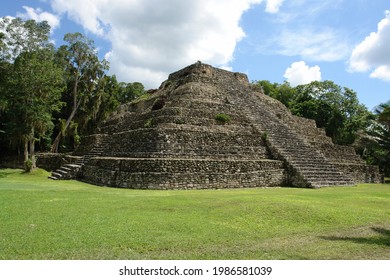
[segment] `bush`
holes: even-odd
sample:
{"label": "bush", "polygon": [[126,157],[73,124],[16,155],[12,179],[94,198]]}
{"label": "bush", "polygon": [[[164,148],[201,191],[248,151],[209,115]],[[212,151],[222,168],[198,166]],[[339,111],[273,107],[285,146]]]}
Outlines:
{"label": "bush", "polygon": [[26,160],[24,163],[26,173],[27,172],[31,172],[32,170],[33,165],[33,161],[30,159]]}
{"label": "bush", "polygon": [[262,142],[266,142],[268,138],[268,135],[265,131],[263,134],[262,132],[261,139],[264,141]]}
{"label": "bush", "polygon": [[224,124],[229,122],[231,118],[229,118],[231,117],[225,114],[218,114],[215,116],[215,120],[216,120],[221,123]]}
{"label": "bush", "polygon": [[144,128],[151,128],[153,125],[153,119],[151,118],[147,120],[144,125]]}

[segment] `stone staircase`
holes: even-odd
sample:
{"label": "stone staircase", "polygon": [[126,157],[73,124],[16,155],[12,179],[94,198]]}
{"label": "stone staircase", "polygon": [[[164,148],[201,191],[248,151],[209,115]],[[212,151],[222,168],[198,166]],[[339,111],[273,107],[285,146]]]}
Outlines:
{"label": "stone staircase", "polygon": [[349,186],[357,184],[349,176],[345,174],[335,166],[322,154],[315,149],[294,131],[285,124],[281,118],[281,114],[271,112],[269,107],[263,102],[251,102],[246,98],[237,101],[242,109],[242,110],[248,117],[255,129],[263,133],[263,137],[266,142],[271,152],[276,158],[284,161],[289,171],[290,178],[288,180],[293,186],[317,188],[328,186]]}
{"label": "stone staircase", "polygon": [[58,180],[68,180],[76,178],[79,171],[80,171],[82,167],[83,166],[77,163],[76,163],[74,164],[65,164],[58,169],[52,172],[51,174],[52,175],[48,177],[49,179]]}
{"label": "stone staircase", "polygon": [[92,148],[90,152],[85,155],[72,164],[65,164],[58,169],[52,172],[51,176],[47,177],[54,180],[69,180],[77,178],[78,175],[82,168],[91,158],[96,157],[102,155],[103,152],[108,145],[109,143],[109,137],[105,137],[104,139],[99,142]]}

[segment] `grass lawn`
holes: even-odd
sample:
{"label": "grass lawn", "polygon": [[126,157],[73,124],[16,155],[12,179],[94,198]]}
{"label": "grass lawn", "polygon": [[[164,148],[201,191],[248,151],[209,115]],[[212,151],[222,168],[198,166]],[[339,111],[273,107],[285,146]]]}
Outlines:
{"label": "grass lawn", "polygon": [[23,174],[21,170],[2,169],[0,173],[0,259],[386,259],[390,259],[390,185],[360,185],[356,187],[336,187],[319,189],[273,188],[184,191],[161,191],[118,189],[99,187],[75,181],[54,181],[47,179],[48,173],[39,169],[32,174]]}

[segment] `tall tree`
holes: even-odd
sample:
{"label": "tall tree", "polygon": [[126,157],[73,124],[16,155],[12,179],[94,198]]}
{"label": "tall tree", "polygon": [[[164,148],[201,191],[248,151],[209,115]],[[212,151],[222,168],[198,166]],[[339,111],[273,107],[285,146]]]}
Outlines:
{"label": "tall tree", "polygon": [[[313,97],[318,102],[318,110],[315,119],[318,125],[326,128],[327,136],[331,136],[334,142],[340,144],[351,144],[355,141],[357,132],[366,128],[373,117],[372,115],[364,105],[359,103],[356,92],[349,88],[340,86],[331,81],[315,81],[309,84],[297,87],[297,94],[304,93]],[[293,107],[297,105],[296,102]]]}
{"label": "tall tree", "polygon": [[7,75],[10,71],[10,68],[15,60],[21,53],[25,53],[53,47],[49,40],[50,26],[46,21],[38,22],[31,20],[24,21],[19,18],[4,17],[0,19],[0,93],[1,91],[0,100],[0,112],[5,109],[7,102],[8,102],[5,94]]}
{"label": "tall tree", "polygon": [[33,20],[22,21],[24,20],[17,18],[4,17],[0,19],[0,60],[13,61],[22,53],[34,51],[41,49],[50,48],[52,44],[49,40],[50,32],[51,28],[47,21],[37,22]]}
{"label": "tall tree", "polygon": [[91,94],[85,106],[85,109],[80,111],[80,114],[74,119],[78,124],[81,134],[83,135],[92,133],[97,127],[101,123],[107,118],[109,114],[113,112],[120,104],[118,100],[119,86],[115,76],[104,75],[99,81],[94,90]]}
{"label": "tall tree", "polygon": [[54,47],[49,40],[50,26],[46,21],[38,22],[31,20],[24,21],[19,18],[3,17],[0,21],[0,87],[1,93],[0,106],[4,111],[4,119],[1,115],[5,138],[23,147],[25,161],[30,160],[31,167],[35,167],[35,141],[48,134],[53,126],[51,118],[51,113],[60,107],[59,98],[63,83],[62,76],[62,70],[53,63],[53,53]]}
{"label": "tall tree", "polygon": [[87,38],[80,33],[69,33],[64,36],[64,40],[68,44],[60,47],[58,51],[58,57],[67,74],[68,93],[70,94],[72,106],[70,111],[62,127],[53,142],[51,149],[52,152],[58,152],[58,147],[63,136],[67,131],[79,110],[87,105],[89,100],[93,96],[100,81],[104,77],[104,73],[108,68],[108,63],[104,60],[100,61],[95,50],[93,41]]}
{"label": "tall tree", "polygon": [[388,103],[381,104],[376,107],[374,111],[375,118],[367,129],[366,133],[362,133],[358,139],[355,144],[355,148],[369,164],[378,165],[381,171],[385,176],[390,177],[390,101],[386,102]]}
{"label": "tall tree", "polygon": [[53,59],[53,52],[49,49],[41,49],[41,50],[26,52],[20,54],[15,61],[11,72],[9,76],[8,99],[10,111],[11,109],[13,114],[9,114],[8,130],[12,139],[22,144],[24,151],[24,159],[27,163],[30,159],[31,168],[35,168],[35,141],[39,140],[51,131],[53,127],[52,116],[52,111],[58,111],[62,105],[60,101],[61,94],[64,85],[62,69],[55,65]]}

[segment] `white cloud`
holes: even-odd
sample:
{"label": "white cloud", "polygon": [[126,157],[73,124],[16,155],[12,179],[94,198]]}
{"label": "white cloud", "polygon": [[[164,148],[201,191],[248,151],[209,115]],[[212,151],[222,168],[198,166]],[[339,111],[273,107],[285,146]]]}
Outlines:
{"label": "white cloud", "polygon": [[109,55],[111,67],[110,71],[116,74],[120,81],[140,81],[148,87],[157,87],[169,73],[199,60],[206,63],[226,68],[233,59],[233,54],[237,43],[246,36],[240,25],[240,19],[244,12],[256,4],[265,3],[267,12],[276,13],[282,5],[283,0],[200,0],[194,1],[172,0],[161,1],[157,0],[133,0],[129,1],[119,0],[97,0],[91,1],[69,0],[50,0],[53,10],[61,14],[67,14],[69,18],[83,26],[86,30],[106,38],[113,44]]}
{"label": "white cloud", "polygon": [[307,29],[303,29],[298,32],[286,30],[273,41],[280,47],[275,51],[279,54],[289,56],[301,56],[303,59],[311,61],[326,61],[331,62],[340,60],[347,57],[349,52],[349,44],[344,40],[342,35],[331,29],[322,30],[322,31]]}
{"label": "white cloud", "polygon": [[390,47],[389,49],[390,41],[390,11],[386,11],[385,18],[379,22],[377,31],[372,33],[368,36],[359,44],[354,49],[350,58],[349,67],[351,71],[364,72],[372,71],[369,77],[390,81]]}
{"label": "white cloud", "polygon": [[316,65],[317,66],[310,67],[303,61],[298,61],[300,62],[295,62],[291,64],[291,66],[286,69],[284,76],[291,85],[294,86],[300,85],[307,84],[313,81],[320,81],[321,79],[321,72],[320,67]]}
{"label": "white cloud", "polygon": [[387,81],[390,81],[390,66],[384,65],[385,66],[380,66],[375,69],[370,75],[371,78],[375,78]]}
{"label": "white cloud", "polygon": [[333,22],[326,22],[327,15],[332,15],[340,9],[345,0],[324,0],[320,1],[306,0],[292,0],[283,2],[284,8],[272,19],[273,25],[269,27],[271,31],[265,30],[269,36],[263,37],[258,46],[258,51],[264,54],[274,54],[286,56],[299,56],[302,60],[309,61],[323,61],[332,62],[347,59],[352,49],[349,42],[350,34],[343,26],[337,25]]}
{"label": "white cloud", "polygon": [[60,20],[59,16],[48,12],[46,12],[38,8],[36,9],[26,6],[22,6],[25,11],[25,13],[17,13],[17,17],[19,17],[25,20],[32,19],[38,22],[45,21],[47,21],[51,27],[51,31],[52,31],[60,26]]}
{"label": "white cloud", "polygon": [[266,12],[271,13],[275,13],[279,12],[279,10],[284,1],[285,0],[267,0],[266,7]]}

